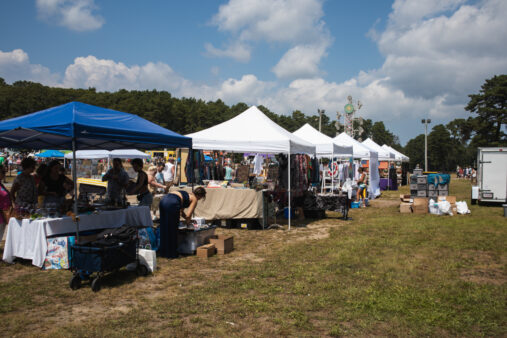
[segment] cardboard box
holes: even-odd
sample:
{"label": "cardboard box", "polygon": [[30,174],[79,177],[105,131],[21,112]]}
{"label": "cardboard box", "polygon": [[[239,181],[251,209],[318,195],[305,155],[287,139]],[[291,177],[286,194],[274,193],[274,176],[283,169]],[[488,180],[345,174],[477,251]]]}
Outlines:
{"label": "cardboard box", "polygon": [[196,253],[198,257],[202,258],[206,258],[210,257],[214,255],[216,251],[215,245],[213,244],[207,244],[201,246],[196,249]]}
{"label": "cardboard box", "polygon": [[218,254],[226,254],[230,252],[234,249],[233,240],[233,236],[225,235],[216,235],[210,238],[210,243],[215,245],[214,246],[216,247]]}
{"label": "cardboard box", "polygon": [[437,189],[434,184],[428,184],[428,191],[436,191]]}
{"label": "cardboard box", "polygon": [[448,196],[448,191],[438,190],[438,195],[441,196]]}
{"label": "cardboard box", "polygon": [[402,202],[401,204],[400,202],[400,213],[412,213],[412,203],[406,203]]}
{"label": "cardboard box", "polygon": [[448,184],[439,184],[437,188],[438,188],[439,191],[448,191],[449,189],[449,188]]}
{"label": "cardboard box", "polygon": [[418,183],[413,184],[415,183],[411,183],[410,186],[410,190],[417,190],[418,185],[416,184]]}
{"label": "cardboard box", "polygon": [[411,197],[411,195],[400,194],[400,199],[402,202],[406,202],[408,203],[412,202]]}
{"label": "cardboard box", "polygon": [[439,196],[437,201],[439,202],[442,201],[448,201],[451,205],[456,204],[456,196]]}
{"label": "cardboard box", "polygon": [[414,203],[413,201],[412,209],[414,214],[427,214],[428,212],[428,200],[427,198],[423,198],[417,197],[418,198],[414,198]]}

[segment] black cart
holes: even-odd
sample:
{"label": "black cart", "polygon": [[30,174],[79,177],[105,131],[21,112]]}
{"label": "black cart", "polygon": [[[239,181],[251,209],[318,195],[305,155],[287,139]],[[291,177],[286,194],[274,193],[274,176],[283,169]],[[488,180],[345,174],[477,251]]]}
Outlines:
{"label": "black cart", "polygon": [[[91,289],[95,292],[99,291],[101,287],[101,279],[105,273],[115,271],[131,263],[136,263],[136,273],[143,276],[148,274],[148,270],[146,266],[139,263],[138,250],[138,242],[137,229],[134,227],[130,227],[135,229],[135,235],[133,230],[128,227],[124,226],[120,228],[105,230],[97,235],[97,239],[84,244],[71,246],[71,270],[73,270],[73,276],[69,283],[70,288],[74,290],[80,288],[82,280],[91,280]],[[124,229],[131,230],[125,233]]]}

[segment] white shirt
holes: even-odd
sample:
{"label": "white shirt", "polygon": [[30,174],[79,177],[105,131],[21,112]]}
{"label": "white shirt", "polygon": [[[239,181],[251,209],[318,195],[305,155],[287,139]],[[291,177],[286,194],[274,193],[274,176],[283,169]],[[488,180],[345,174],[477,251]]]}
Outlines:
{"label": "white shirt", "polygon": [[174,164],[173,164],[169,162],[167,163],[166,163],[163,171],[162,172],[164,177],[164,181],[167,182],[172,182],[174,178],[174,176],[172,170],[174,168]]}

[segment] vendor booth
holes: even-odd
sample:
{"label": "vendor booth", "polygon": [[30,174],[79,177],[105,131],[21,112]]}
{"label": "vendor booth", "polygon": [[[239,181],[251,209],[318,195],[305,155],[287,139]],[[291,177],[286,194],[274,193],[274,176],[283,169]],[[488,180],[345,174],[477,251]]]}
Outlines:
{"label": "vendor booth", "polygon": [[[296,136],[286,130],[275,123],[265,115],[256,107],[252,106],[241,114],[229,120],[208,129],[187,135],[193,139],[193,149],[212,150],[220,150],[243,153],[250,152],[254,152],[266,154],[309,154],[314,155],[316,151],[315,146]],[[288,164],[288,185],[287,189],[288,195],[288,208],[291,209],[291,162],[289,159]],[[226,193],[226,204],[232,203],[232,194]],[[291,225],[291,221],[289,216],[289,230]]]}
{"label": "vendor booth", "polygon": [[323,134],[308,124],[306,124],[292,134],[295,135],[315,145],[317,157],[331,159],[331,163],[329,165],[330,170],[323,171],[322,175],[321,193],[329,189],[332,193],[335,189],[335,184],[339,187],[340,183],[346,178],[344,176],[339,174],[340,169],[339,164],[334,160],[338,158],[345,159],[353,157],[353,150],[352,146],[340,144],[327,135]]}
{"label": "vendor booth", "polygon": [[354,139],[350,136],[343,132],[332,139],[342,144],[353,146],[354,158],[364,160],[368,160],[368,165],[369,169],[368,176],[369,179],[368,190],[371,199],[378,197],[380,194],[380,179],[378,169],[378,153],[373,149],[365,145]]}
{"label": "vendor booth", "polygon": [[[141,148],[146,149],[169,147],[192,147],[192,140],[134,115],[78,102],[70,103],[0,122],[0,147],[38,149],[46,148],[59,149],[72,149],[74,154],[79,150],[107,150]],[[77,203],[73,203],[73,215],[69,216],[48,215],[44,217],[34,214],[21,220],[11,217],[8,227],[3,259],[10,262],[14,256],[31,259],[34,265],[41,266],[40,258],[46,255],[43,238],[51,234],[59,234],[75,232],[78,242],[81,226],[86,229],[105,226],[114,227],[127,223],[133,225],[152,226],[152,221],[147,207],[133,207],[113,210],[109,208],[79,214]],[[77,196],[76,171],[73,171],[74,196]],[[72,159],[72,166],[76,167],[76,155]]]}
{"label": "vendor booth", "polygon": [[397,190],[397,182],[396,169],[392,165],[395,158],[394,154],[387,150],[383,148],[371,139],[367,138],[362,144],[376,151],[378,155],[379,167],[382,171],[382,175],[379,179],[380,190]]}

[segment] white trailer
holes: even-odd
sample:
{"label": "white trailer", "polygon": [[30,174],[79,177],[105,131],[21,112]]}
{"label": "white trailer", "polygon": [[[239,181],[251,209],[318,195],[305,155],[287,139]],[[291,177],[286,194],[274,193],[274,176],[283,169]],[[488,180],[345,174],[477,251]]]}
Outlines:
{"label": "white trailer", "polygon": [[477,186],[472,186],[472,204],[479,202],[488,202],[507,203],[507,147],[489,147],[487,148],[483,147],[478,149],[477,164]]}

